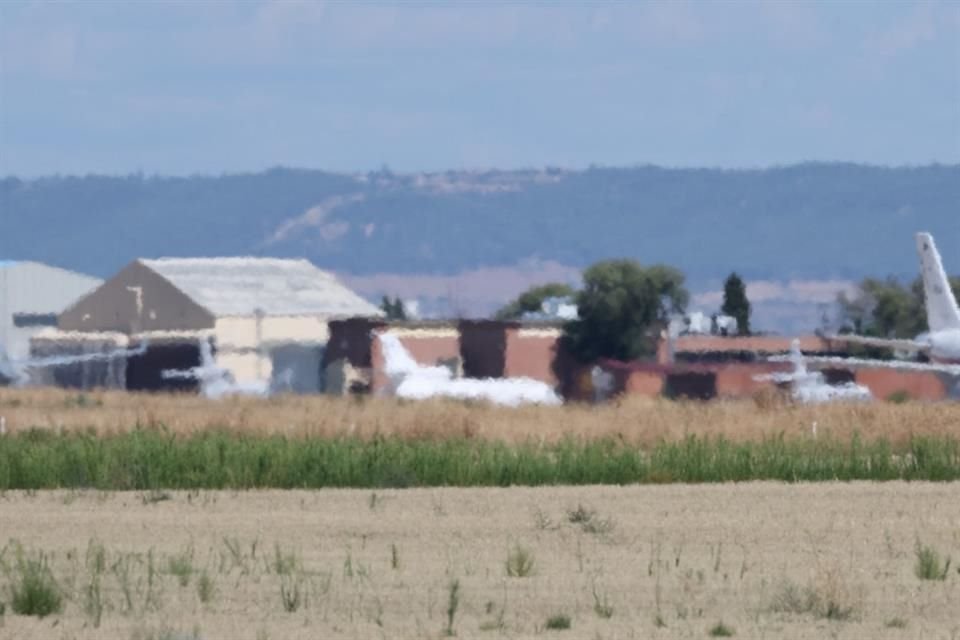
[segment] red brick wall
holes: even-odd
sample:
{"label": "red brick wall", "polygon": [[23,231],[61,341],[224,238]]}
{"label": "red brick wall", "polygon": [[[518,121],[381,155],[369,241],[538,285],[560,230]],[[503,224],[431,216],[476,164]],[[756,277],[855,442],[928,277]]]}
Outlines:
{"label": "red brick wall", "polygon": [[563,373],[557,369],[563,363],[558,360],[558,347],[561,334],[558,330],[510,328],[506,331],[506,349],[503,377],[527,377],[544,382],[555,387],[560,383],[559,375]]}
{"label": "red brick wall", "polygon": [[637,370],[627,373],[623,387],[623,391],[628,394],[635,394],[647,397],[654,397],[662,395],[665,383],[663,374],[657,371],[645,371]]}
{"label": "red brick wall", "polygon": [[[728,337],[708,335],[687,335],[676,338],[674,342],[674,352],[706,352],[747,351],[773,353],[789,351],[794,337],[774,336],[760,336]],[[829,342],[816,336],[797,336],[802,352],[825,352],[831,350]]]}
{"label": "red brick wall", "polygon": [[[667,366],[651,363],[619,363],[609,361],[601,363],[601,367],[614,378],[613,388],[615,394],[620,392],[648,396],[662,395],[666,390],[667,377],[681,378],[685,375],[715,375],[715,387],[716,395],[722,397],[748,397],[761,389],[775,387],[774,383],[754,380],[754,376],[780,371],[785,371],[791,368],[790,363],[755,363],[703,364]],[[584,368],[584,372],[587,376],[590,368]]]}
{"label": "red brick wall", "polygon": [[940,400],[946,397],[948,391],[944,383],[936,373],[927,371],[909,371],[880,368],[868,369],[864,368],[856,370],[856,382],[867,387],[876,399],[881,400],[886,399],[893,393],[904,391],[912,398],[927,400]]}
{"label": "red brick wall", "polygon": [[753,376],[768,374],[775,371],[787,371],[791,369],[791,364],[758,363],[756,364],[732,364],[717,368],[716,374],[716,390],[718,396],[733,398],[750,396],[759,391],[776,387],[772,381],[756,381]]}

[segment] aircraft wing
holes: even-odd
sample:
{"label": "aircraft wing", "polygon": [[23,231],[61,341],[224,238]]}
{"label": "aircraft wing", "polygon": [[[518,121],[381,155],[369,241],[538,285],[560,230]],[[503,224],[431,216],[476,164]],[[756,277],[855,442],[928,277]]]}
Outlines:
{"label": "aircraft wing", "polygon": [[[863,367],[878,368],[886,368],[913,371],[927,371],[943,373],[954,375],[960,375],[960,365],[912,362],[899,360],[885,360],[822,356],[804,356],[803,361],[807,364],[812,364],[851,368]],[[790,355],[770,356],[765,360],[773,362],[792,362]]]}
{"label": "aircraft wing", "polygon": [[85,354],[38,357],[12,361],[15,366],[24,367],[39,367],[72,365],[87,362],[106,360],[123,357],[128,357],[144,355],[148,348],[148,343],[145,339],[137,348],[120,348],[105,352],[96,352]]}
{"label": "aircraft wing", "polygon": [[827,335],[823,337],[829,341],[842,342],[858,344],[877,347],[888,348],[900,351],[913,352],[927,352],[932,347],[929,343],[906,339],[892,339],[871,337],[855,335]]}

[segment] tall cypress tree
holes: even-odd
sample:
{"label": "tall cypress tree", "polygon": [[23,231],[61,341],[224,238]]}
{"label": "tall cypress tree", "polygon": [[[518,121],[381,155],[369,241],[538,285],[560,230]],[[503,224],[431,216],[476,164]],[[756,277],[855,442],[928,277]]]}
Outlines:
{"label": "tall cypress tree", "polygon": [[380,309],[383,310],[386,315],[387,319],[394,320],[406,320],[407,318],[406,311],[402,301],[396,296],[392,302],[388,296],[384,295],[381,302]]}
{"label": "tall cypress tree", "polygon": [[750,335],[749,317],[751,310],[750,304],[746,294],[744,282],[737,273],[733,272],[727,278],[724,285],[724,298],[721,310],[725,315],[731,316],[736,319],[739,335]]}

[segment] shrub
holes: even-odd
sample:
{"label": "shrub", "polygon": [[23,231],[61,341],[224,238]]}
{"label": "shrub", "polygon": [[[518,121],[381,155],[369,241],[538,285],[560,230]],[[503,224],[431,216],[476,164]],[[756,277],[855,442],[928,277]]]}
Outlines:
{"label": "shrub", "polygon": [[841,621],[851,619],[857,611],[857,604],[850,590],[844,582],[840,573],[836,571],[828,571],[821,575],[819,580],[806,587],[801,587],[790,581],[785,581],[774,595],[770,607],[771,611],[798,614],[810,614],[820,618]]}
{"label": "shrub", "polygon": [[285,611],[289,613],[295,612],[300,608],[302,601],[301,584],[302,580],[286,574],[281,575],[280,593],[282,604]]}
{"label": "shrub", "polygon": [[449,585],[448,594],[447,621],[447,626],[445,631],[447,636],[451,636],[455,635],[453,628],[455,617],[459,606],[460,598],[460,585],[459,580],[455,580]]}
{"label": "shrub", "polygon": [[917,541],[915,549],[915,553],[916,559],[914,569],[915,575],[922,580],[935,580],[944,581],[948,573],[951,560],[948,556],[944,562],[937,550],[930,546],[924,545]]}
{"label": "shrub", "polygon": [[609,619],[613,616],[614,610],[612,606],[609,602],[605,593],[602,597],[597,591],[595,587],[593,590],[594,606],[594,610],[598,617],[605,619]]}
{"label": "shrub", "polygon": [[49,567],[45,556],[41,553],[34,559],[24,557],[22,553],[18,557],[16,569],[17,575],[11,589],[11,608],[16,614],[42,617],[60,612],[62,608],[62,595],[59,587]]}
{"label": "shrub", "polygon": [[532,552],[521,546],[517,546],[508,553],[506,564],[507,575],[511,577],[526,577],[532,574],[535,564],[535,560]]}
{"label": "shrub", "polygon": [[902,404],[908,402],[911,398],[910,394],[905,390],[899,390],[894,392],[893,392],[887,396],[886,400],[891,403],[896,404]]}
{"label": "shrub", "polygon": [[215,591],[215,585],[212,579],[205,570],[200,576],[197,582],[197,586],[198,596],[201,602],[205,604],[212,601]]}
{"label": "shrub", "polygon": [[585,508],[582,504],[578,504],[577,509],[568,511],[567,514],[569,522],[576,524],[584,524],[590,522],[595,515],[595,511],[589,508]]}
{"label": "shrub", "polygon": [[615,525],[614,521],[610,518],[598,518],[594,509],[586,508],[581,504],[574,510],[567,511],[567,517],[569,521],[574,524],[578,524],[584,532],[592,534],[606,535],[612,531]]}
{"label": "shrub", "polygon": [[179,583],[182,588],[187,586],[193,573],[192,556],[192,550],[188,550],[169,558],[168,563],[168,573],[177,577]]}
{"label": "shrub", "polygon": [[274,556],[272,566],[275,573],[279,575],[289,575],[295,570],[298,564],[297,555],[293,552],[285,553],[279,544],[275,544],[274,551]]}
{"label": "shrub", "polygon": [[719,622],[709,630],[709,635],[713,637],[731,637],[735,635],[735,631],[730,627],[726,626],[722,621]]}
{"label": "shrub", "polygon": [[546,622],[546,629],[551,630],[566,630],[571,628],[571,619],[567,614],[560,613],[549,617]]}

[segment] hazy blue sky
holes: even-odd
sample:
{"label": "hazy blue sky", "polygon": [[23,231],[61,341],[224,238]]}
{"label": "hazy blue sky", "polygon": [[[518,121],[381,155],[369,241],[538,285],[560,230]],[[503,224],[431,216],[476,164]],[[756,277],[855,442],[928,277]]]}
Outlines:
{"label": "hazy blue sky", "polygon": [[883,164],[960,163],[960,2],[826,2],[476,3],[188,2],[30,2],[3,0],[0,9],[0,173],[23,175],[100,172],[221,173],[283,165],[353,171],[389,166],[395,170],[489,167],[620,165],[642,163],[688,166],[752,167],[809,160],[845,160]]}

